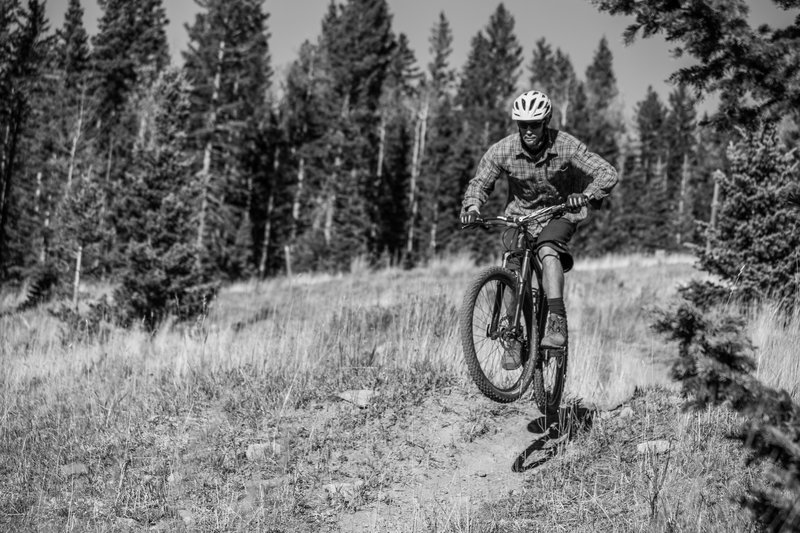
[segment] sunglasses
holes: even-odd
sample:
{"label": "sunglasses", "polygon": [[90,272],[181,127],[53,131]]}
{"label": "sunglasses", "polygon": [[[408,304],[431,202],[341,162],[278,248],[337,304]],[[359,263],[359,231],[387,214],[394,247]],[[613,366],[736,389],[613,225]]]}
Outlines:
{"label": "sunglasses", "polygon": [[517,124],[520,130],[524,131],[529,130],[538,130],[544,123],[544,121],[528,121],[530,122],[517,121]]}

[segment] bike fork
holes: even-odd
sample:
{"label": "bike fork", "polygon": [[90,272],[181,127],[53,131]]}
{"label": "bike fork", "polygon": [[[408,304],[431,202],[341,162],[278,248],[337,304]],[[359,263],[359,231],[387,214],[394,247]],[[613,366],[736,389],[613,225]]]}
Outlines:
{"label": "bike fork", "polygon": [[519,331],[520,322],[523,318],[522,313],[524,301],[528,287],[528,283],[527,282],[530,278],[528,274],[531,267],[532,269],[531,258],[532,253],[528,248],[524,252],[517,285],[517,303],[514,316],[513,326],[515,327],[515,331]]}
{"label": "bike fork", "polygon": [[[529,269],[534,268],[532,261],[532,252],[529,250],[525,250],[522,259],[517,281],[516,298],[516,302],[513,312],[513,317],[509,316],[510,322],[508,326],[511,331],[516,338],[521,330],[520,322],[524,320],[523,313],[523,308],[525,297],[530,285],[529,280]],[[486,332],[488,337],[495,338],[501,334],[498,330],[503,311],[503,297],[505,286],[500,282],[498,282],[494,302],[491,320]],[[535,305],[535,300],[536,294],[532,294]]]}

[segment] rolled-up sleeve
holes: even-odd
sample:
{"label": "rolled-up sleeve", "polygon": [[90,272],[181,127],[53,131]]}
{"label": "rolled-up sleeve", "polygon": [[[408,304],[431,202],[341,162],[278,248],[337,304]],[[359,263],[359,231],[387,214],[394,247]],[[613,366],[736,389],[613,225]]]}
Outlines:
{"label": "rolled-up sleeve", "polygon": [[494,161],[494,146],[483,155],[476,170],[475,176],[471,179],[467,187],[462,204],[462,212],[466,211],[470,206],[475,206],[479,208],[487,201],[489,196],[493,190],[497,180],[502,174],[502,168]]}
{"label": "rolled-up sleeve", "polygon": [[589,151],[584,143],[579,143],[576,151],[572,156],[571,161],[572,165],[581,172],[592,179],[583,191],[590,199],[599,200],[607,197],[618,182],[618,174],[615,168],[607,161],[595,153]]}

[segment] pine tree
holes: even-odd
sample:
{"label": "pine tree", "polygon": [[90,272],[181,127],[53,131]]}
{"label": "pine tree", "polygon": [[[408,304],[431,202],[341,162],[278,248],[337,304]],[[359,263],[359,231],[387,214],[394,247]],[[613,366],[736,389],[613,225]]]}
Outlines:
{"label": "pine tree", "polygon": [[645,99],[636,105],[636,122],[639,139],[636,165],[628,175],[626,194],[629,195],[623,220],[630,239],[629,245],[632,250],[646,250],[663,249],[672,244],[672,211],[668,202],[666,165],[667,149],[664,134],[667,110],[652,87],[648,87]]}
{"label": "pine tree", "polygon": [[156,328],[168,314],[182,320],[195,318],[205,313],[217,286],[210,282],[211,271],[198,268],[192,243],[194,228],[192,222],[193,198],[197,193],[197,185],[192,179],[192,161],[194,157],[189,150],[184,133],[189,116],[190,87],[183,74],[176,69],[166,69],[152,86],[148,95],[140,101],[140,112],[146,116],[144,142],[136,147],[137,164],[125,176],[126,195],[117,199],[116,212],[127,215],[120,237],[126,244],[124,249],[125,265],[120,274],[120,284],[115,293],[115,301],[119,303],[118,315],[124,325],[142,324],[149,330]]}
{"label": "pine tree", "polygon": [[[468,162],[454,162],[460,173],[462,194],[473,175],[477,162],[490,145],[509,134],[512,127],[509,119],[511,103],[518,92],[517,83],[522,62],[522,49],[514,33],[514,19],[501,3],[491,17],[484,31],[480,31],[473,39],[467,62],[463,69],[456,101],[463,103],[462,115],[464,119],[463,132],[456,141],[463,144],[453,151]],[[497,243],[476,232],[467,232],[454,237],[453,247],[468,247],[481,258],[496,253]],[[503,210],[507,195],[507,183],[500,179],[489,201],[481,210],[486,213],[499,213]]]}
{"label": "pine tree", "polygon": [[464,102],[464,110],[478,146],[477,151],[482,152],[492,144],[508,134],[510,126],[508,116],[511,102],[518,92],[517,84],[523,59],[523,52],[514,33],[515,20],[501,2],[491,16],[487,26],[474,37],[467,62],[462,72],[462,80],[458,96],[459,101]]}
{"label": "pine tree", "polygon": [[[624,135],[624,127],[619,107],[616,79],[613,69],[613,57],[604,36],[600,41],[592,62],[587,68],[584,83],[577,83],[572,102],[572,109],[565,128],[588,145],[588,149],[600,155],[613,165],[621,166],[620,143]],[[612,197],[605,199],[599,206],[594,205],[589,218],[582,224],[574,243],[577,252],[595,255],[616,251],[623,245],[617,228],[623,223],[622,209],[626,209],[633,195],[629,195],[629,185],[623,181],[615,189]],[[618,199],[624,194],[626,195],[625,208]]]}
{"label": "pine tree", "polygon": [[396,44],[391,28],[391,17],[385,0],[351,0],[337,9],[332,5],[324,21],[320,41],[321,65],[330,90],[327,106],[339,111],[326,133],[327,150],[333,157],[333,163],[327,166],[328,177],[322,185],[322,198],[320,204],[324,212],[322,230],[324,248],[320,250],[337,269],[345,268],[355,254],[368,254],[375,259],[379,246],[379,226],[378,197],[380,193],[381,125],[380,103]]}
{"label": "pine tree", "polygon": [[695,154],[696,137],[695,133],[697,128],[694,100],[689,94],[685,85],[681,85],[669,95],[669,110],[665,124],[664,133],[667,143],[667,193],[674,216],[674,225],[675,231],[674,244],[679,247],[683,245],[691,231],[692,226],[690,214],[692,209],[692,198],[691,194],[694,169],[697,165]]}
{"label": "pine tree", "polygon": [[83,19],[84,11],[79,0],[70,0],[62,28],[57,31],[58,62],[65,79],[65,90],[79,92],[85,82],[84,77],[89,68],[90,51],[88,43],[88,36],[84,26]]}
{"label": "pine tree", "polygon": [[327,60],[326,67],[333,83],[333,88],[342,106],[343,116],[362,107],[371,112],[378,108],[384,81],[390,64],[395,43],[391,30],[391,17],[385,0],[350,0],[341,7],[341,12],[334,18],[328,20],[323,25],[322,44]]}
{"label": "pine tree", "polygon": [[[71,0],[62,27],[57,30],[44,66],[46,78],[31,91],[31,126],[24,147],[31,155],[26,158],[27,171],[36,177],[34,200],[27,210],[35,215],[27,237],[31,254],[35,255],[40,269],[51,274],[54,280],[64,282],[73,274],[78,242],[69,236],[76,233],[62,226],[76,221],[65,220],[65,214],[70,208],[64,204],[69,201],[76,209],[85,208],[89,213],[92,209],[92,198],[103,197],[98,190],[89,191],[79,176],[92,166],[86,130],[89,102],[86,85],[89,68],[88,37],[83,25],[83,11],[78,0]],[[94,262],[98,256],[90,253],[88,239],[84,239],[87,246],[86,252],[81,254],[85,265],[88,255]],[[106,228],[95,227],[93,231],[101,235]],[[81,197],[69,199],[72,193]]]}
{"label": "pine tree", "polygon": [[429,49],[432,59],[428,65],[429,85],[437,99],[449,93],[455,78],[455,73],[449,64],[452,53],[453,36],[449,21],[444,12],[440,12],[438,20],[432,29],[429,39]]}
{"label": "pine tree", "polygon": [[788,152],[778,139],[774,123],[752,132],[745,132],[736,144],[730,146],[727,154],[731,170],[720,178],[722,203],[719,208],[716,227],[710,230],[710,244],[708,248],[699,250],[700,263],[704,269],[719,276],[732,285],[732,290],[746,299],[773,297],[789,310],[797,304],[798,288],[797,266],[800,262],[800,218],[797,207],[786,202],[800,191],[800,180],[796,170],[800,162],[796,151]]}
{"label": "pine tree", "polygon": [[51,40],[46,36],[47,24],[44,14],[44,3],[36,0],[28,0],[27,9],[21,9],[18,1],[14,0],[5,3],[0,13],[0,98],[0,131],[4,132],[0,142],[0,275],[4,278],[10,274],[13,266],[20,267],[30,261],[28,240],[33,227],[25,202],[30,198],[33,187],[24,181],[24,159],[28,154],[22,153],[31,114],[31,99],[41,82],[41,72],[49,55]]}
{"label": "pine tree", "polygon": [[442,248],[442,238],[456,230],[452,222],[457,219],[460,208],[461,191],[461,175],[452,173],[455,155],[452,150],[459,134],[461,121],[456,117],[452,108],[454,72],[449,63],[452,52],[453,37],[448,19],[442,11],[428,38],[431,58],[423,86],[425,131],[424,146],[420,148],[419,202],[420,208],[420,241],[425,244],[418,249],[428,257],[435,256]]}
{"label": "pine tree", "polygon": [[619,153],[618,139],[624,131],[622,120],[617,101],[618,93],[615,74],[613,68],[613,56],[608,46],[607,38],[603,37],[599,43],[592,62],[587,68],[585,76],[586,82],[587,104],[589,111],[588,121],[586,133],[576,132],[589,148],[610,162],[615,162]]}
{"label": "pine tree", "polygon": [[[243,160],[268,162],[245,153],[256,146],[243,141],[256,138],[261,134],[257,130],[270,120],[266,97],[271,81],[270,60],[266,28],[267,15],[262,11],[261,2],[254,0],[232,3],[219,0],[197,1],[205,11],[198,14],[193,25],[189,28],[190,52],[184,53],[186,74],[193,86],[191,135],[196,150],[201,153],[198,174],[201,185],[196,214],[195,258],[198,266],[206,261],[216,269],[236,278],[256,268],[256,232],[268,222],[264,219],[252,220],[252,199],[257,187],[259,195],[265,194],[266,177],[271,168],[249,168],[246,174],[242,166]],[[255,228],[249,243],[237,242],[237,236],[242,237],[248,233],[247,227]],[[247,250],[237,250],[238,244],[246,245]]]}
{"label": "pine tree", "polygon": [[135,125],[128,124],[124,112],[129,97],[139,83],[146,87],[170,61],[165,30],[167,21],[161,0],[102,0],[100,4],[103,9],[103,14],[99,22],[98,34],[92,38],[91,73],[89,90],[95,100],[95,126],[102,135],[97,138],[109,140],[101,142],[100,148],[115,150],[130,137]]}
{"label": "pine tree", "polygon": [[[53,95],[53,104],[57,111],[55,115],[58,119],[57,131],[50,133],[58,138],[59,150],[54,156],[63,162],[61,170],[66,177],[65,191],[69,189],[73,178],[81,165],[89,157],[81,157],[88,146],[86,135],[88,118],[91,114],[92,99],[88,93],[87,83],[91,65],[87,34],[83,22],[83,11],[79,0],[70,0],[63,27],[57,32],[56,46],[57,60],[56,68],[60,75],[61,81],[57,94]],[[68,154],[66,158],[62,154]]]}
{"label": "pine tree", "polygon": [[404,33],[399,34],[387,73],[381,107],[381,123],[379,127],[379,158],[377,166],[378,178],[380,182],[376,200],[379,226],[377,252],[388,256],[390,262],[398,262],[402,256],[410,266],[416,259],[414,255],[414,245],[418,211],[418,191],[420,167],[420,149],[424,150],[426,122],[426,103],[420,99],[419,86],[420,75],[415,56]]}
{"label": "pine tree", "polygon": [[712,203],[714,199],[715,175],[728,172],[729,166],[726,155],[726,147],[732,139],[730,134],[720,131],[710,124],[709,116],[706,112],[701,119],[697,131],[697,138],[696,155],[697,163],[688,194],[691,198],[690,215],[693,222],[691,242],[700,243],[705,243],[707,239],[706,224],[710,222],[712,211]]}
{"label": "pine tree", "polygon": [[283,117],[283,127],[286,140],[287,166],[284,170],[286,174],[287,192],[291,196],[287,238],[284,250],[285,254],[286,269],[289,273],[295,269],[314,269],[313,265],[299,264],[294,254],[300,242],[311,242],[313,233],[321,233],[321,227],[316,223],[313,228],[311,222],[320,211],[322,186],[326,173],[326,128],[336,116],[327,99],[326,79],[321,73],[319,49],[306,40],[301,46],[299,56],[291,65],[286,80],[280,112]]}
{"label": "pine tree", "polygon": [[[710,94],[718,91],[721,99],[720,113],[714,119],[722,126],[734,124],[754,124],[757,118],[777,117],[785,113],[795,115],[800,106],[800,66],[797,38],[800,22],[796,17],[791,25],[778,29],[762,24],[757,31],[750,27],[748,16],[749,8],[744,0],[732,0],[722,9],[712,0],[701,0],[687,5],[681,2],[665,3],[660,0],[647,0],[636,2],[625,0],[601,0],[596,3],[600,10],[633,17],[636,21],[627,27],[623,35],[627,43],[632,43],[640,32],[644,38],[663,33],[668,42],[675,44],[675,55],[687,54],[698,60],[692,66],[679,69],[669,79],[677,84],[684,83],[700,93]],[[782,11],[798,7],[795,1],[775,0],[774,4]]]}
{"label": "pine tree", "polygon": [[576,96],[578,82],[569,57],[558,48],[554,54],[551,47],[543,37],[537,41],[529,68],[531,72],[530,81],[530,88],[540,90],[549,96],[553,104],[553,117],[551,121],[551,127],[565,128],[568,122]]}

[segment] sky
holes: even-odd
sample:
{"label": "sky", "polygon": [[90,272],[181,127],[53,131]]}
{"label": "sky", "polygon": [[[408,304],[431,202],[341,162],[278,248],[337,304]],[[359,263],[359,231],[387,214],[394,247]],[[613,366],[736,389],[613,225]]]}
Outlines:
{"label": "sky", "polygon": [[[652,86],[665,103],[673,87],[666,80],[673,71],[692,63],[689,58],[675,59],[669,54],[670,47],[660,36],[638,40],[626,47],[622,41],[622,31],[633,21],[629,18],[600,13],[588,0],[504,0],[503,4],[516,20],[515,33],[524,51],[523,71],[519,81],[521,90],[527,90],[528,68],[536,41],[544,37],[554,50],[559,48],[569,56],[578,76],[583,78],[602,37],[606,37],[613,55],[613,66],[626,117],[631,118],[635,104],[644,99],[648,86]],[[453,52],[450,65],[460,71],[466,60],[472,37],[486,26],[499,1],[473,0],[387,0],[393,19],[394,33],[405,33],[421,69],[426,69],[430,58],[428,38],[440,12],[445,12],[453,33]],[[280,83],[289,65],[295,58],[304,39],[315,42],[320,32],[321,22],[331,0],[264,0],[264,10],[271,15],[268,21],[269,43],[276,84]],[[188,36],[184,25],[193,23],[195,15],[200,9],[194,0],[162,0],[170,22],[167,31],[173,64],[183,64],[181,52],[187,49]],[[772,0],[749,0],[751,25],[768,24],[779,27],[790,23],[800,10],[795,9],[787,13],[776,8]],[[69,0],[47,0],[46,12],[52,29],[61,27]],[[84,23],[89,34],[94,36],[101,13],[96,0],[80,0],[85,12]],[[700,111],[713,111],[717,100],[710,98],[699,105]]]}

